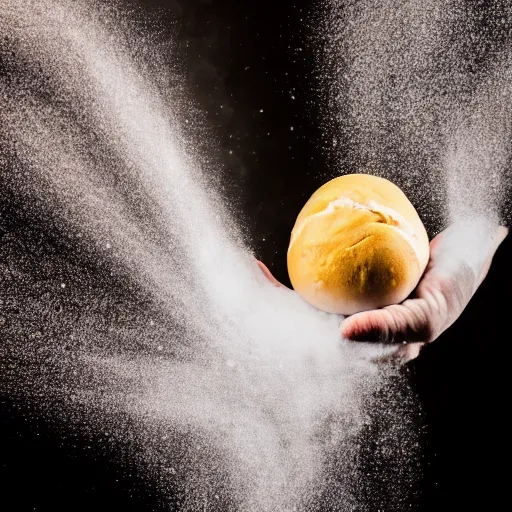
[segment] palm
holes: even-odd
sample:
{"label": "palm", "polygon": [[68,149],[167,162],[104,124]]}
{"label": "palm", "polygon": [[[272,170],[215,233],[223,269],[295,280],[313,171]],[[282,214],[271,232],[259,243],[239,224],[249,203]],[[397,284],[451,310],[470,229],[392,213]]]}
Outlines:
{"label": "palm", "polygon": [[[412,297],[398,305],[392,305],[381,309],[359,313],[348,318],[342,324],[342,335],[351,340],[407,343],[416,342],[427,343],[433,341],[459,317],[487,273],[496,249],[507,234],[507,229],[499,227],[494,236],[488,236],[487,245],[483,239],[478,250],[480,257],[469,257],[472,247],[466,247],[464,242],[472,241],[464,232],[463,237],[456,232],[457,226],[452,226],[435,237],[431,242],[431,257],[426,271]],[[459,244],[452,243],[457,235]]]}
{"label": "palm", "polygon": [[[401,304],[388,306],[381,309],[357,313],[345,319],[341,325],[341,335],[348,340],[385,343],[405,343],[398,355],[407,360],[416,357],[424,344],[434,340],[458,318],[485,277],[490,266],[494,253],[509,231],[501,226],[490,232],[487,225],[456,224],[451,226],[435,237],[430,243],[431,257],[425,273],[412,296]],[[265,266],[260,263],[260,267],[274,284],[279,284]]]}

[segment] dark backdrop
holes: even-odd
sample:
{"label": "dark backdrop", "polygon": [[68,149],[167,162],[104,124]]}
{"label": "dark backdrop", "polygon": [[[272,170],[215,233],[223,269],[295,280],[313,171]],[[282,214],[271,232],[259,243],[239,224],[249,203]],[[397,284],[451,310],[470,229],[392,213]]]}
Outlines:
{"label": "dark backdrop", "polygon": [[[208,117],[218,139],[219,155],[223,162],[227,195],[233,198],[251,238],[255,254],[268,264],[278,279],[288,284],[285,258],[289,234],[299,210],[311,193],[333,174],[318,121],[318,80],[313,48],[304,41],[318,12],[316,3],[304,0],[283,3],[275,1],[241,2],[224,0],[169,2],[154,0],[134,2],[140,13],[158,20],[163,28],[159,37],[174,34],[179,44],[189,85]],[[509,264],[512,256],[512,239],[508,238],[499,250],[488,277],[456,324],[403,370],[416,390],[423,407],[426,430],[420,497],[416,510],[498,509],[496,503],[509,498],[503,475],[509,460],[507,455],[508,361],[506,354],[509,338],[508,321],[512,275]],[[29,404],[15,406],[6,396],[0,400],[0,457],[3,510],[164,510],[152,485],[137,474],[136,466],[123,449],[108,453],[94,447],[95,440],[80,436],[63,440],[48,421],[31,417]]]}

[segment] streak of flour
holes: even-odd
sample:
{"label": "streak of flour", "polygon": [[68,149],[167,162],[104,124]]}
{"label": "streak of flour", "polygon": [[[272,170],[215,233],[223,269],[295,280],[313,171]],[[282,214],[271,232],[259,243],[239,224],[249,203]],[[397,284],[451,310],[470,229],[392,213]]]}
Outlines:
{"label": "streak of flour", "polygon": [[[2,391],[67,421],[75,428],[133,440],[147,473],[182,510],[276,510],[323,509],[326,499],[332,510],[366,509],[358,490],[363,477],[357,470],[362,430],[369,424],[368,404],[382,382],[382,373],[368,360],[389,352],[383,347],[345,345],[338,337],[338,317],[317,312],[289,291],[272,287],[259,272],[232,216],[214,190],[215,167],[194,151],[194,141],[185,137],[179,124],[185,110],[194,120],[194,109],[180,91],[160,91],[134,56],[138,43],[115,32],[115,10],[104,12],[101,23],[92,3],[5,0],[0,15],[2,38],[0,49],[7,74],[0,84],[2,98],[2,177],[5,188],[51,240],[64,238],[78,257],[71,262],[40,241],[14,238],[4,246],[5,308],[8,327],[2,347]],[[401,439],[388,427],[388,449]],[[117,293],[113,275],[123,282],[124,295]],[[81,267],[80,256],[93,264]]]}

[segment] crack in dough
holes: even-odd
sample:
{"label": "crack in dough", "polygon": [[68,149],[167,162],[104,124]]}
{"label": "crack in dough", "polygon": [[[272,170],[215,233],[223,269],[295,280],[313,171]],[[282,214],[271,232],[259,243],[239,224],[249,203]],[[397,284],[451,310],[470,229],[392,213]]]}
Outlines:
{"label": "crack in dough", "polygon": [[[305,227],[315,218],[328,215],[343,207],[365,210],[380,216],[382,220],[376,221],[379,223],[384,223],[401,234],[410,245],[414,251],[419,262],[421,259],[417,249],[416,235],[410,223],[397,211],[371,200],[366,204],[356,202],[346,196],[342,196],[329,203],[325,209],[306,218],[292,234],[288,252],[289,252],[295,241],[300,235]],[[387,222],[389,218],[392,222]]]}

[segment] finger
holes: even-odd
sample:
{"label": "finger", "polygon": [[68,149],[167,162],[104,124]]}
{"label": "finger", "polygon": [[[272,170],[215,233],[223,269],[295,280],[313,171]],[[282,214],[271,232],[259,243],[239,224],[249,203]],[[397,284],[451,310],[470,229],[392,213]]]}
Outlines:
{"label": "finger", "polygon": [[257,264],[262,271],[265,276],[274,286],[279,287],[286,287],[276,279],[265,264],[259,260],[256,260]]}
{"label": "finger", "polygon": [[507,227],[503,226],[499,226],[497,231],[497,235],[496,240],[497,241],[496,248],[496,250],[499,246],[504,240],[508,234],[509,233],[509,229]]}
{"label": "finger", "polygon": [[401,362],[405,363],[415,359],[418,357],[422,349],[426,344],[422,342],[414,342],[416,343],[411,343],[401,346],[395,358]]}
{"label": "finger", "polygon": [[345,338],[352,341],[362,341],[378,343],[388,343],[392,341],[392,333],[390,328],[390,324],[392,320],[390,314],[387,310],[382,309],[365,312],[355,314],[345,319],[341,324],[341,335]]}
{"label": "finger", "polygon": [[433,237],[429,244],[430,248],[430,255],[435,254],[438,247],[442,242],[445,236],[445,235],[444,231],[439,232],[434,238]]}
{"label": "finger", "polygon": [[392,364],[396,364],[401,365],[413,360],[417,358],[420,354],[421,350],[427,343],[417,342],[402,345],[398,347],[396,351],[390,355],[373,360],[374,363],[379,364],[387,365]]}
{"label": "finger", "polygon": [[478,280],[478,286],[480,285],[487,275],[491,265],[493,257],[497,250],[508,234],[509,230],[503,226],[499,226],[497,230],[490,250],[489,255],[485,262],[481,273]]}
{"label": "finger", "polygon": [[411,299],[402,305],[393,305],[381,309],[363,312],[352,315],[343,321],[340,327],[342,336],[349,340],[382,343],[397,343],[426,342],[431,340],[430,323],[425,310],[425,301],[418,299]]}

